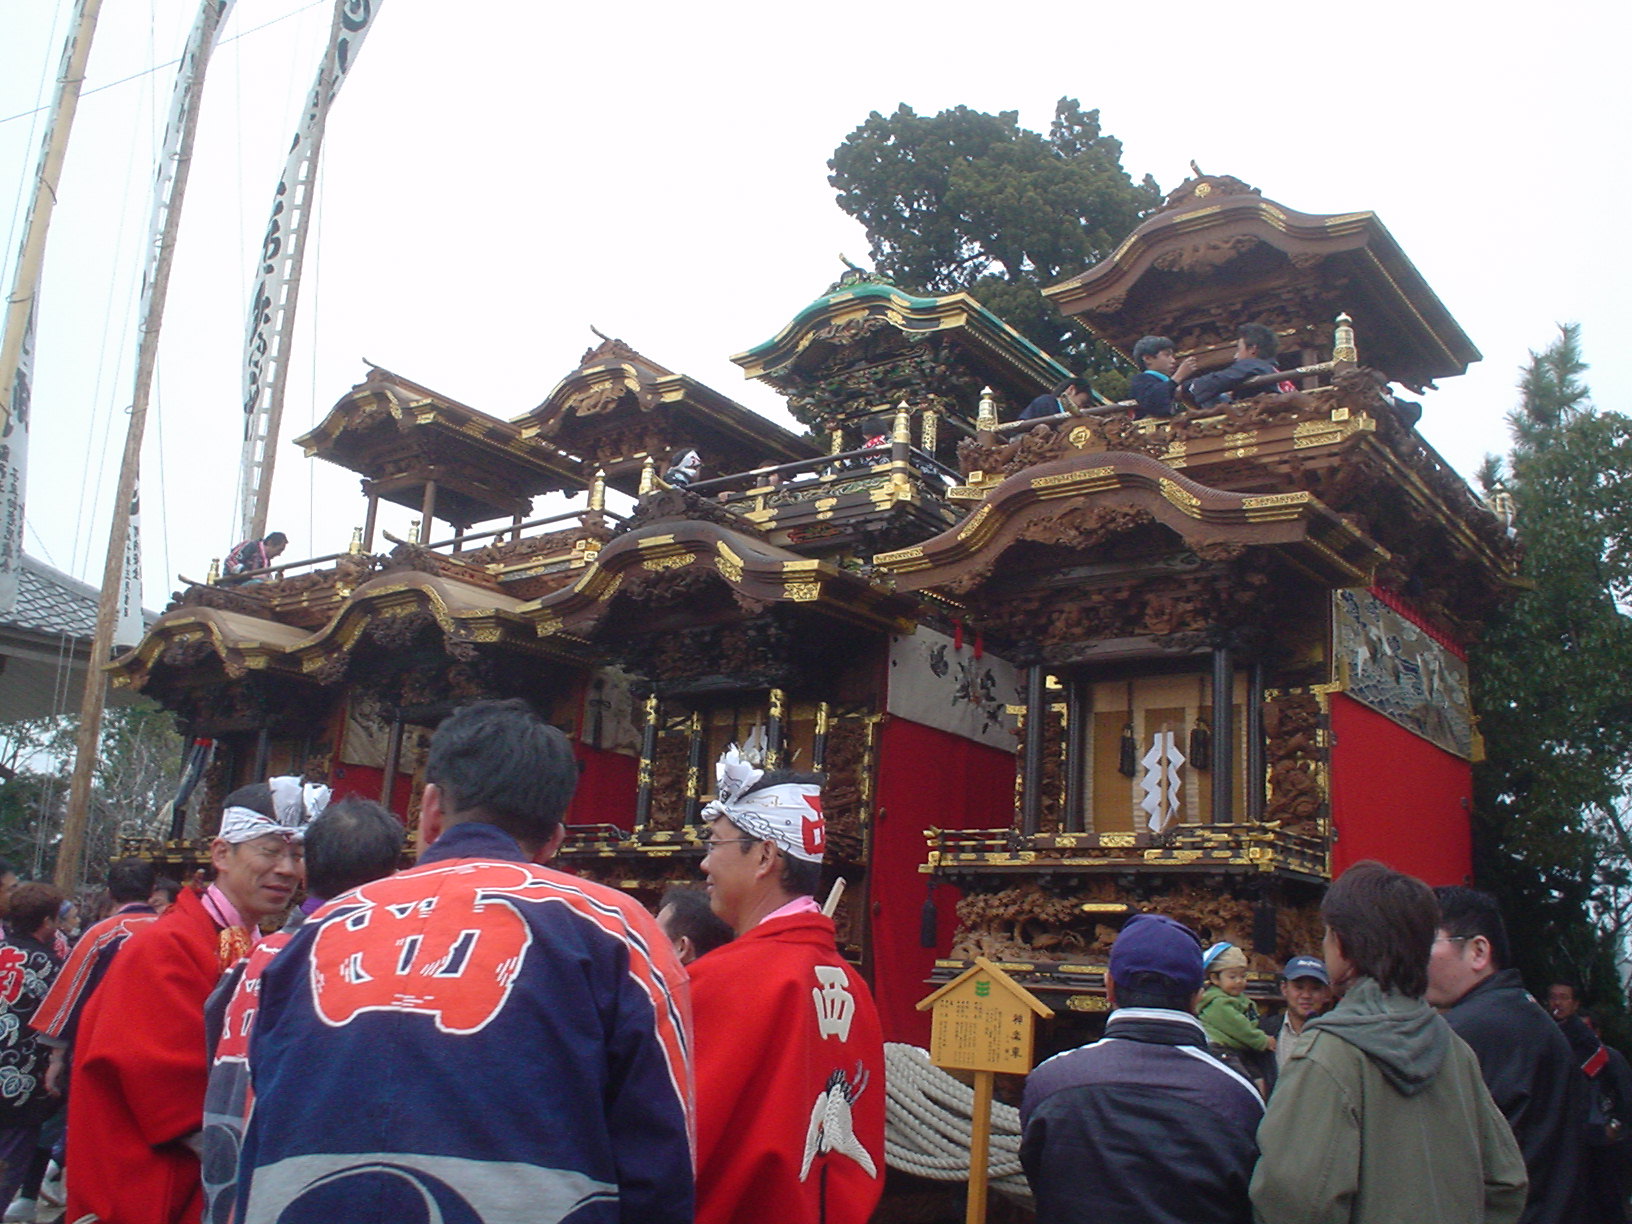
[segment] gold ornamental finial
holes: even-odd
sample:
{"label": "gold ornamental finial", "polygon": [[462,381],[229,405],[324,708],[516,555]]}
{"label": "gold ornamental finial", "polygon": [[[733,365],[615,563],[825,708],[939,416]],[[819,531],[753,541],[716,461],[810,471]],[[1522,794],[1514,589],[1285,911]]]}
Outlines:
{"label": "gold ornamental finial", "polygon": [[1332,359],[1334,364],[1350,366],[1357,364],[1357,353],[1352,317],[1345,311],[1337,316],[1335,321],[1334,344]]}
{"label": "gold ornamental finial", "polygon": [[589,510],[595,512],[602,512],[605,508],[606,476],[603,468],[597,468],[593,475],[589,490]]}
{"label": "gold ornamental finial", "polygon": [[361,554],[363,550],[362,540],[363,538],[363,528],[359,526],[353,528],[350,544],[348,550],[353,555]]}
{"label": "gold ornamental finial", "polygon": [[655,461],[649,453],[645,458],[643,463],[638,491],[638,496],[644,496],[655,491],[657,487],[657,477]]}
{"label": "gold ornamental finial", "polygon": [[221,563],[219,558],[212,558],[210,564],[207,576],[207,585],[214,585],[218,583],[220,578]]}
{"label": "gold ornamental finial", "polygon": [[895,414],[892,438],[892,442],[910,444],[911,438],[911,409],[904,399],[898,403]]}
{"label": "gold ornamental finial", "polygon": [[995,432],[998,422],[996,404],[994,393],[990,386],[982,387],[977,419],[977,430],[984,432]]}

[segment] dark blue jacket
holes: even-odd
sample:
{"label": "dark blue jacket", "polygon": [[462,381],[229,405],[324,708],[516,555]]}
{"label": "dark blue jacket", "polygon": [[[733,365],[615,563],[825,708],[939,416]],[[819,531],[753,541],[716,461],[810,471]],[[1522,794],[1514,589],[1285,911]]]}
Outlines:
{"label": "dark blue jacket", "polygon": [[1175,410],[1174,397],[1176,386],[1170,378],[1152,370],[1144,370],[1134,376],[1129,385],[1130,396],[1138,403],[1137,416],[1163,418],[1172,416]]}
{"label": "dark blue jacket", "polygon": [[1028,420],[1052,417],[1069,411],[1057,396],[1050,393],[1039,396],[1029,403],[1018,419]]}
{"label": "dark blue jacket", "polygon": [[1581,1135],[1586,1114],[1585,1086],[1569,1043],[1557,1024],[1526,990],[1519,972],[1509,968],[1482,980],[1443,1014],[1447,1022],[1477,1055],[1482,1076],[1497,1106],[1510,1123],[1524,1159],[1531,1186],[1520,1224],[1560,1224],[1580,1218],[1572,1197],[1577,1182]]}
{"label": "dark blue jacket", "polygon": [[1126,1007],[1112,1013],[1102,1040],[1047,1060],[1029,1075],[1023,1096],[1021,1160],[1037,1200],[1037,1218],[1050,1224],[1249,1224],[1252,1217],[1247,1191],[1258,1152],[1255,1136],[1264,1106],[1251,1084],[1210,1055],[1200,1023],[1186,1012]]}
{"label": "dark blue jacket", "polygon": [[[1279,373],[1278,367],[1268,360],[1255,357],[1238,359],[1222,369],[1198,376],[1187,384],[1190,395],[1200,407],[1211,407],[1229,401],[1234,390],[1250,379],[1264,375]],[[1253,395],[1275,390],[1272,383],[1252,390]]]}
{"label": "dark blue jacket", "polygon": [[493,826],[473,823],[451,827],[412,869],[341,895],[314,914],[264,970],[248,1059],[256,1097],[242,1147],[236,1219],[296,1224],[528,1224],[569,1219],[577,1224],[689,1224],[693,1217],[692,1160],[688,1137],[689,1021],[683,972],[648,913],[625,894],[526,862],[514,839]]}

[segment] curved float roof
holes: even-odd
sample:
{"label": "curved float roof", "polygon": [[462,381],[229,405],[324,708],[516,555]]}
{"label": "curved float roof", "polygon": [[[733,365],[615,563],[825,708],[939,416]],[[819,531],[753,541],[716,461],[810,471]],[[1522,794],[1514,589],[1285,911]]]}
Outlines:
{"label": "curved float roof", "polygon": [[1043,290],[1046,298],[1125,354],[1144,333],[1178,337],[1185,324],[1222,308],[1227,336],[1260,310],[1314,308],[1324,326],[1339,309],[1354,317],[1362,360],[1413,386],[1462,373],[1482,356],[1373,211],[1307,215],[1264,198],[1257,189],[1229,176],[1202,176],[1183,183],[1105,259],[1079,275]]}
{"label": "curved float roof", "polygon": [[793,389],[796,366],[827,326],[865,317],[882,317],[909,337],[947,333],[982,356],[994,369],[1031,386],[1051,386],[1070,376],[1070,371],[965,292],[937,297],[916,296],[880,280],[862,279],[870,274],[849,273],[839,286],[806,306],[772,338],[730,358],[751,378],[758,378],[784,391]]}
{"label": "curved float roof", "polygon": [[875,556],[873,565],[894,575],[899,589],[924,590],[962,579],[975,567],[989,570],[1036,519],[1057,515],[1062,501],[1143,511],[1196,548],[1219,544],[1273,547],[1309,576],[1332,587],[1366,583],[1389,554],[1309,493],[1237,494],[1203,486],[1155,459],[1129,452],[1101,452],[1077,455],[1028,468],[991,489],[982,505],[961,523],[922,544]]}

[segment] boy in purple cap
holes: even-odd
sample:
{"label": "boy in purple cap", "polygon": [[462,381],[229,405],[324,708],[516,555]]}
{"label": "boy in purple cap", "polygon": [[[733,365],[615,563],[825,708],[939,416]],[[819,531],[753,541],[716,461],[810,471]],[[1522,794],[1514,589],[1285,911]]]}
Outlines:
{"label": "boy in purple cap", "polygon": [[1103,1039],[1046,1060],[1029,1075],[1023,1097],[1021,1160],[1037,1200],[1037,1219],[1063,1224],[1244,1224],[1252,1219],[1247,1190],[1258,1151],[1254,1134],[1264,1111],[1252,1084],[1213,1057],[1194,1011],[1203,980],[1201,945],[1189,928],[1164,914],[1139,914],[1125,924],[1112,949],[1105,987],[1112,1010]]}

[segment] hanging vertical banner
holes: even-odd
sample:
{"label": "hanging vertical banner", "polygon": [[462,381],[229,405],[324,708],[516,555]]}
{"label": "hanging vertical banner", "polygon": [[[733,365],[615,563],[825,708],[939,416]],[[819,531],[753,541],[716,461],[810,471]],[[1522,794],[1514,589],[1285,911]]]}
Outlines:
{"label": "hanging vertical banner", "polygon": [[172,102],[156,172],[139,316],[143,323],[137,335],[145,335],[153,305],[153,297],[164,252],[166,225],[173,202],[175,182],[182,153],[181,146],[190,116],[199,105],[202,79],[221,29],[231,13],[235,0],[203,0],[185,49],[172,93]]}
{"label": "hanging vertical banner", "polygon": [[33,331],[34,313],[31,309],[25,325],[10,397],[11,412],[0,435],[0,615],[9,614],[16,605],[24,545],[27,456],[34,340]]}
{"label": "hanging vertical banner", "polygon": [[139,643],[144,631],[142,608],[142,588],[139,516],[139,490],[132,495],[117,610],[117,619],[113,641],[117,646],[132,647]]}
{"label": "hanging vertical banner", "polygon": [[243,375],[245,427],[240,477],[241,539],[264,536],[265,514],[282,400],[306,234],[327,112],[358,53],[382,0],[336,0],[329,42],[278,185],[255,276],[247,328]]}
{"label": "hanging vertical banner", "polygon": [[23,548],[28,417],[38,294],[50,222],[58,196],[58,187],[102,0],[78,0],[59,69],[56,97],[45,130],[9,297],[5,301],[4,324],[0,332],[0,482],[0,614],[10,613],[15,606]]}
{"label": "hanging vertical banner", "polygon": [[[176,224],[185,178],[181,172],[190,151],[205,72],[221,28],[232,9],[235,0],[203,0],[178,69],[163,143],[156,169],[139,310],[137,370],[133,412],[145,417],[156,360],[156,347],[161,325],[170,253],[175,240]],[[139,643],[143,632],[139,515],[139,483],[132,484],[121,566],[113,644],[128,647]],[[140,482],[134,472],[129,479]]]}

